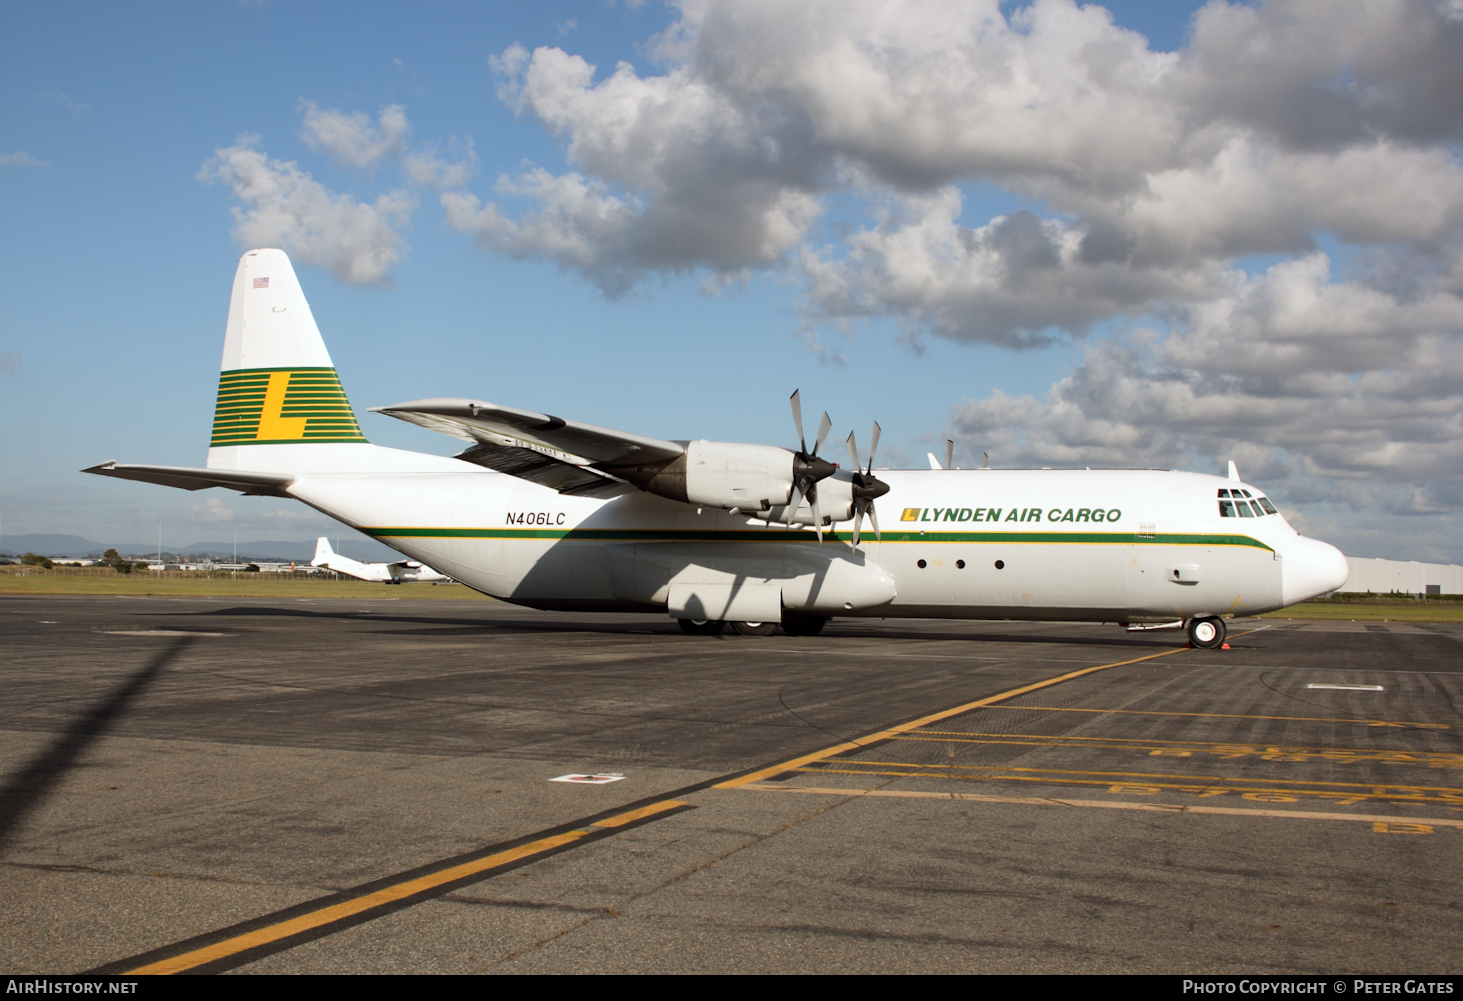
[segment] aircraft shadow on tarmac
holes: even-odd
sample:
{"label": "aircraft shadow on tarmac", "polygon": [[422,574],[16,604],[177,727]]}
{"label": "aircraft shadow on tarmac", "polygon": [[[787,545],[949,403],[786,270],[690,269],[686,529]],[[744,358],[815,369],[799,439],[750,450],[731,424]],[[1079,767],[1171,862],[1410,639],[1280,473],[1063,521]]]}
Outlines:
{"label": "aircraft shadow on tarmac", "polygon": [[[724,634],[716,637],[685,637],[672,621],[533,621],[518,618],[493,621],[473,618],[282,607],[236,606],[188,613],[160,612],[145,615],[173,619],[188,617],[298,618],[416,625],[416,629],[390,629],[391,635],[427,635],[454,636],[514,633],[619,635],[649,632],[682,638],[687,642],[757,642],[761,639]],[[914,643],[943,642],[987,642],[1146,649],[1169,644],[1154,641],[1168,639],[1181,646],[1186,641],[1180,629],[1151,638],[1127,635],[1099,636],[1072,636],[1041,632],[1041,623],[1022,622],[1024,633],[929,631],[930,620],[910,620],[906,627],[901,620],[849,619],[835,620],[832,631],[813,637],[776,636],[776,640],[809,644],[846,639],[894,639]],[[1089,627],[1094,623],[1072,623]]]}
{"label": "aircraft shadow on tarmac", "polygon": [[73,723],[20,769],[8,777],[0,791],[0,852],[4,851],[12,837],[28,817],[75,766],[86,750],[118,722],[127,710],[196,639],[184,636],[153,657]]}

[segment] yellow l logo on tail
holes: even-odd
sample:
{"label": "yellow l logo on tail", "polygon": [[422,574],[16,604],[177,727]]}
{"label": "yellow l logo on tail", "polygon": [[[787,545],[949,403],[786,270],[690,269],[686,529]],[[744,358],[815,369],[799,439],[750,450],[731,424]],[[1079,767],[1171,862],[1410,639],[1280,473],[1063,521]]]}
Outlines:
{"label": "yellow l logo on tail", "polygon": [[259,440],[301,439],[304,435],[307,418],[284,418],[282,414],[291,373],[287,372],[270,373],[257,434]]}
{"label": "yellow l logo on tail", "polygon": [[337,375],[331,367],[310,368],[229,370],[221,373],[211,447],[277,443],[365,443]]}

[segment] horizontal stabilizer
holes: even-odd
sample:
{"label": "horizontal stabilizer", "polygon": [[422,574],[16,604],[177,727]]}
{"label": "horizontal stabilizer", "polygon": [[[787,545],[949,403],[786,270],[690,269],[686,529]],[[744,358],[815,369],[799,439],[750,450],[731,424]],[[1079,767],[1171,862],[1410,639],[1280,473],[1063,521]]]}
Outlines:
{"label": "horizontal stabilizer", "polygon": [[114,462],[107,462],[83,470],[83,472],[134,480],[175,487],[191,491],[213,487],[222,487],[239,491],[246,495],[289,497],[286,489],[295,479],[294,475],[222,469],[202,469],[177,467],[118,464]]}
{"label": "horizontal stabilizer", "polygon": [[533,412],[465,399],[442,398],[415,401],[370,409],[470,442],[521,448],[544,449],[555,458],[576,465],[642,465],[671,460],[683,454],[684,448],[677,443],[614,430]]}

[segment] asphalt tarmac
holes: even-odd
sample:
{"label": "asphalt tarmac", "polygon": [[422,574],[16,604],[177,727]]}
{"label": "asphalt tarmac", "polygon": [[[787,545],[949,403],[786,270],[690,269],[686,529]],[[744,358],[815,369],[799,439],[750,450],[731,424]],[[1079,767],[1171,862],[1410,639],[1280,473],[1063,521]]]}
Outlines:
{"label": "asphalt tarmac", "polygon": [[[1463,927],[1463,626],[1237,620],[1226,652],[1184,649],[1182,634],[1074,624],[837,620],[819,637],[686,637],[665,617],[550,614],[489,602],[412,601],[410,585],[398,601],[18,597],[0,600],[0,971],[29,974],[110,971],[273,973],[838,972],[1458,973]],[[598,784],[553,779],[601,775]]]}

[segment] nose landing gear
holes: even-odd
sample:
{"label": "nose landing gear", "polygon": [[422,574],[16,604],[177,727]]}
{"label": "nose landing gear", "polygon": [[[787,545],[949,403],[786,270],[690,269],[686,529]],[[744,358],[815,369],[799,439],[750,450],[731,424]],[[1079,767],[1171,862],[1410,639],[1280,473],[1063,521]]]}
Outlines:
{"label": "nose landing gear", "polygon": [[1193,618],[1187,625],[1188,640],[1193,647],[1201,649],[1219,649],[1225,644],[1226,627],[1222,618],[1211,616]]}

